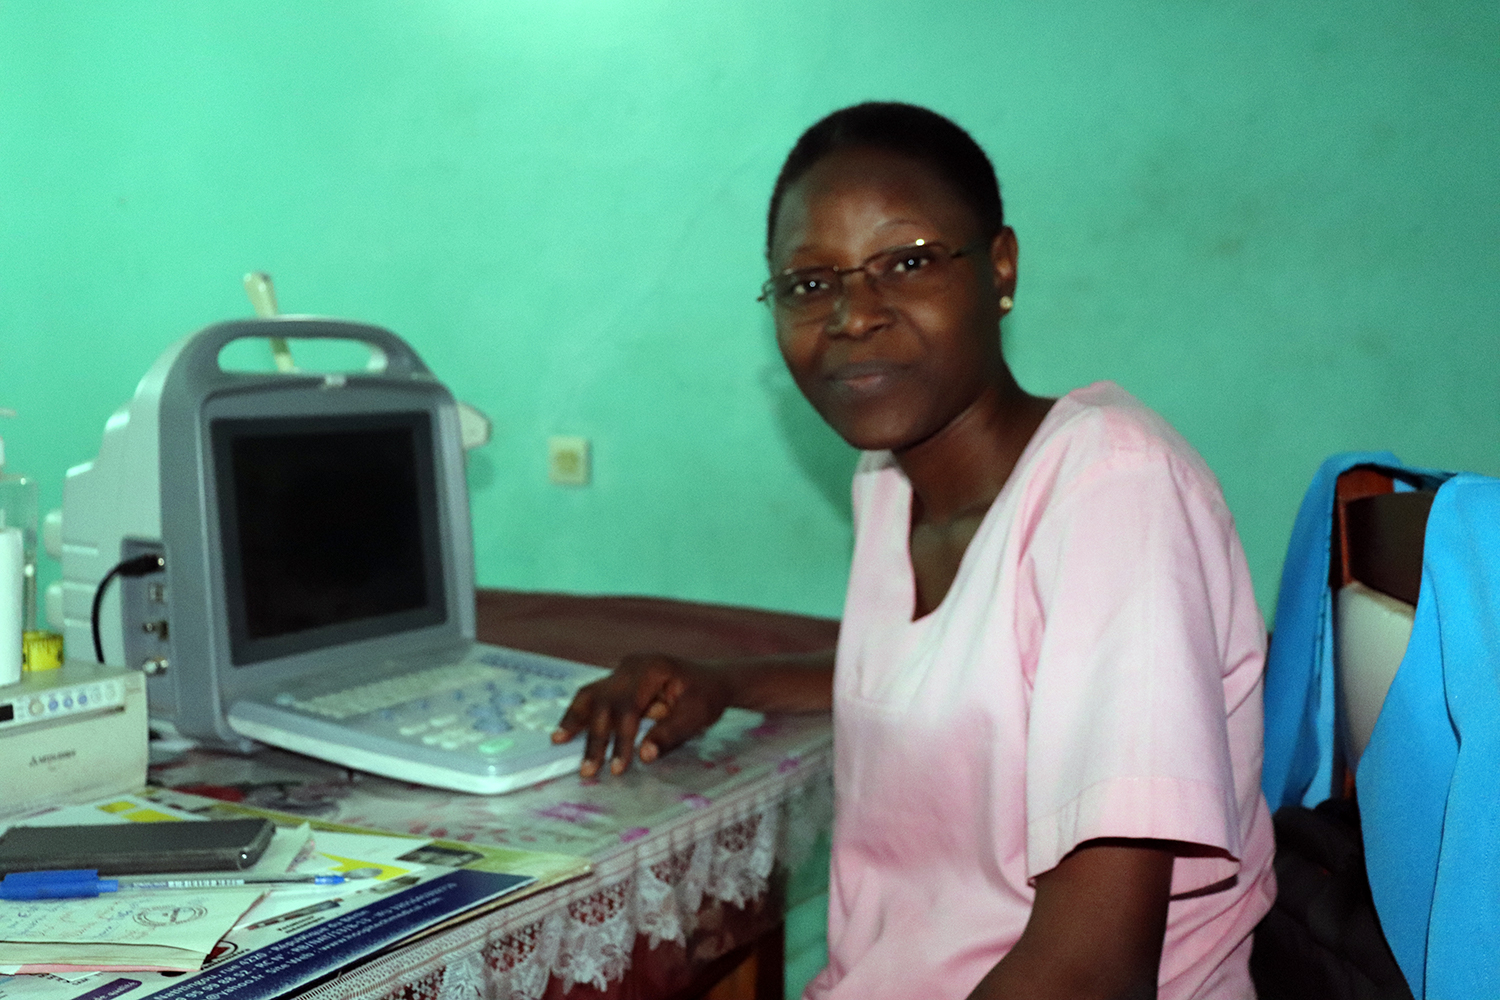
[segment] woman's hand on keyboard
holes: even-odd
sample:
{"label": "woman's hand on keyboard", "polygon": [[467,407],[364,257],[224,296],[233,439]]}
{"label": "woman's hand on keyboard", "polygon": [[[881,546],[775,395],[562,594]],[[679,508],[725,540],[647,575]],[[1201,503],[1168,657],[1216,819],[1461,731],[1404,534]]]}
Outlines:
{"label": "woman's hand on keyboard", "polygon": [[711,726],[731,703],[733,691],[729,673],[707,664],[660,654],[635,654],[625,657],[612,674],[579,689],[552,735],[553,743],[565,743],[581,732],[587,733],[580,773],[585,779],[597,775],[612,744],[609,772],[619,775],[627,770],[643,720],[650,719],[655,723],[641,743],[638,752],[641,760],[648,763]]}

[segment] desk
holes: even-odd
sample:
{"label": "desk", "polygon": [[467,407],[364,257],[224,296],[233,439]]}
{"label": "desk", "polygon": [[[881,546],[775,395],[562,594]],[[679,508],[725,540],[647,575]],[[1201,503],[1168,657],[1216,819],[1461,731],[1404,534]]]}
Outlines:
{"label": "desk", "polygon": [[[249,758],[199,751],[152,771],[159,784],[311,817],[422,835],[589,856],[592,874],[372,960],[304,994],[309,998],[414,1000],[642,998],[780,998],[782,918],[786,906],[799,902],[791,875],[807,859],[831,820],[831,731],[826,716],[791,716],[753,724],[733,719],[649,767],[634,767],[626,776],[587,782],[569,776],[500,797],[473,796],[430,789],[347,770],[270,748]],[[483,640],[609,666],[626,652],[651,649],[691,656],[760,655],[830,648],[837,636],[836,621],[646,598],[595,598],[480,591],[478,633]]]}

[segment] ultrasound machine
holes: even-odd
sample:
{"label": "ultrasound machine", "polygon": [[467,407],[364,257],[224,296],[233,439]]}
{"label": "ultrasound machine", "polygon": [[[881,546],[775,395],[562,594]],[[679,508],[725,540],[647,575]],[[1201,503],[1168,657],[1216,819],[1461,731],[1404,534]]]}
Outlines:
{"label": "ultrasound machine", "polygon": [[[62,519],[63,609],[68,657],[127,665],[145,673],[150,716],[193,740],[244,751],[262,742],[398,779],[475,793],[502,793],[577,769],[579,747],[552,745],[549,734],[578,686],[606,673],[596,667],[475,643],[474,563],[459,416],[454,399],[405,342],[383,328],[350,322],[291,316],[216,324],[174,344],[148,370],[130,401],[109,417],[97,459],[67,472]],[[332,373],[237,371],[220,364],[227,347],[244,339],[351,340],[368,347],[370,361],[364,370]]]}

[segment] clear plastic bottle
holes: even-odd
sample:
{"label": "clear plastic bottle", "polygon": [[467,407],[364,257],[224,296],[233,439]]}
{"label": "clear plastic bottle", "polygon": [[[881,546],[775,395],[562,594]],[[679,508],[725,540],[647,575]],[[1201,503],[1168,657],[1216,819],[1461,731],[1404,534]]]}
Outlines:
{"label": "clear plastic bottle", "polygon": [[29,631],[37,628],[37,561],[39,516],[37,481],[32,477],[10,474],[5,471],[4,440],[0,437],[0,528],[18,528],[22,537],[23,593],[22,628]]}
{"label": "clear plastic bottle", "polygon": [[0,438],[0,686],[14,684],[21,679],[23,656],[22,646],[25,630],[34,628],[36,608],[36,565],[37,493],[35,481],[26,477],[4,474],[4,442]]}

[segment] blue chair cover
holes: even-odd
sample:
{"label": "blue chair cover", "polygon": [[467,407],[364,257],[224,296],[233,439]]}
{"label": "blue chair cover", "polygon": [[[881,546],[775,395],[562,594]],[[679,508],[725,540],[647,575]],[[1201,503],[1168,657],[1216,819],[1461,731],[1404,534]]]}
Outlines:
{"label": "blue chair cover", "polygon": [[1329,796],[1335,744],[1332,606],[1329,585],[1331,522],[1337,477],[1349,469],[1364,464],[1402,470],[1401,461],[1390,452],[1350,452],[1332,456],[1320,466],[1298,510],[1283,567],[1265,676],[1265,753],[1262,771],[1262,787],[1272,811],[1289,804],[1315,805]]}
{"label": "blue chair cover", "polygon": [[1357,785],[1369,879],[1381,925],[1415,997],[1445,998],[1500,997],[1500,480],[1463,473],[1439,488],[1426,528],[1421,588],[1411,639],[1358,768]]}

